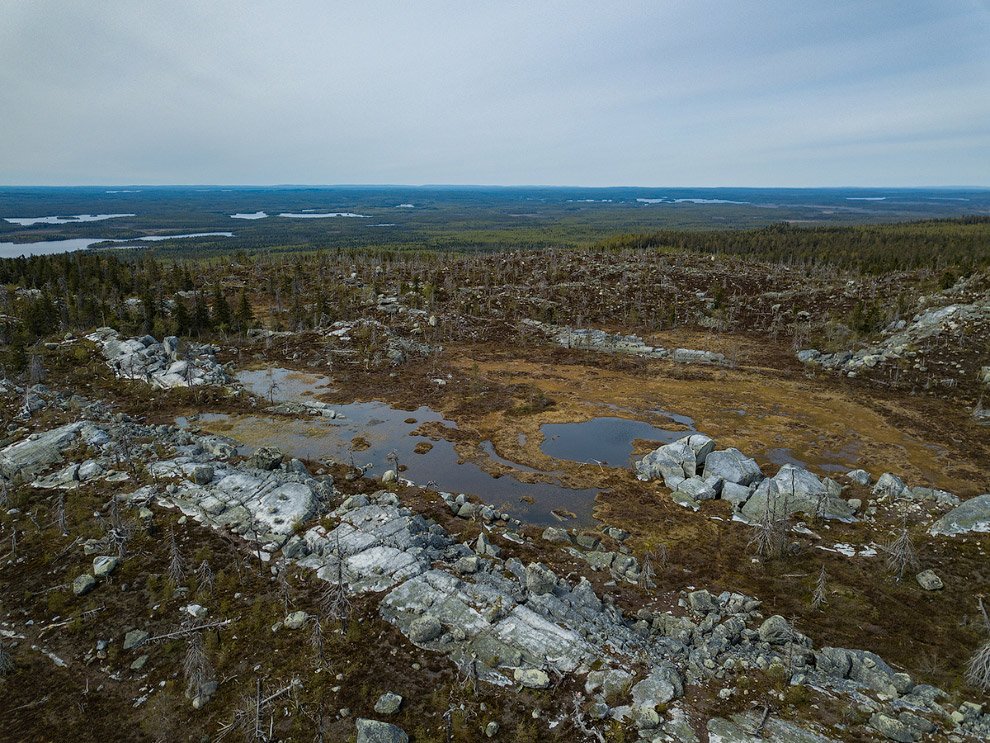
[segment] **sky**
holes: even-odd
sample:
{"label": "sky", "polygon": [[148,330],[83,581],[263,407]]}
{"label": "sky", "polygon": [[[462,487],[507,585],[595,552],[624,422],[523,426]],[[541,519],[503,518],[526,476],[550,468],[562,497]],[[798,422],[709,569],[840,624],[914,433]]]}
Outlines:
{"label": "sky", "polygon": [[990,0],[715,1],[453,0],[236,0],[3,0],[0,28],[0,185],[248,184],[490,184],[494,185],[767,187],[990,185]]}

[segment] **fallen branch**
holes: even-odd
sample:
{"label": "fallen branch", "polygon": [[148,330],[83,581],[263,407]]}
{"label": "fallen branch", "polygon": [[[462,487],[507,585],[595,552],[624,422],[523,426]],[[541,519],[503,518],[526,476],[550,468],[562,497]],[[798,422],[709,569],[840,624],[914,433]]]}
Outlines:
{"label": "fallen branch", "polygon": [[[105,603],[101,606],[84,612],[71,618],[56,623],[50,624],[41,629],[38,635],[38,640],[49,630],[65,626],[86,617],[107,610]],[[56,588],[62,588],[61,586]]]}
{"label": "fallen branch", "polygon": [[222,628],[237,620],[227,619],[201,625],[197,625],[149,638],[147,641],[152,642],[167,640],[206,630]]}

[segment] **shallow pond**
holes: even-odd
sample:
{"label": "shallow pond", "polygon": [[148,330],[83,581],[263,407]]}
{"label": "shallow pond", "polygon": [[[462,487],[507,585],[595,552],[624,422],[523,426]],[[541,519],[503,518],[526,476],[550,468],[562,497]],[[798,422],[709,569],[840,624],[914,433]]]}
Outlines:
{"label": "shallow pond", "polygon": [[[556,459],[618,467],[632,467],[634,444],[636,439],[669,443],[691,434],[693,430],[665,430],[642,421],[613,417],[599,417],[577,423],[545,424],[540,427],[545,439],[540,448],[545,454]],[[687,426],[686,421],[694,422],[688,418],[678,415]]]}
{"label": "shallow pond", "polygon": [[[389,459],[393,451],[402,470],[401,476],[423,486],[429,485],[448,492],[473,494],[495,507],[527,522],[542,525],[559,523],[550,511],[560,508],[574,513],[578,518],[568,524],[590,525],[593,521],[591,514],[597,489],[569,489],[555,482],[525,483],[508,474],[500,477],[492,476],[475,461],[462,461],[450,441],[433,439],[414,433],[422,423],[439,422],[452,429],[456,426],[428,407],[421,407],[414,411],[398,410],[378,401],[334,406],[340,417],[333,419],[292,419],[258,416],[200,415],[197,422],[203,429],[229,436],[244,444],[241,452],[246,454],[263,445],[275,446],[288,455],[309,460],[332,459],[367,469],[369,476],[380,476],[394,465]],[[537,472],[498,457],[495,461],[521,471]],[[427,452],[417,453],[413,450],[426,441],[432,446]],[[484,446],[479,452],[479,460],[495,451]]]}
{"label": "shallow pond", "polygon": [[261,398],[275,402],[311,402],[314,395],[331,386],[331,379],[322,375],[305,373],[278,367],[272,367],[267,369],[239,371],[235,378],[251,393]]}

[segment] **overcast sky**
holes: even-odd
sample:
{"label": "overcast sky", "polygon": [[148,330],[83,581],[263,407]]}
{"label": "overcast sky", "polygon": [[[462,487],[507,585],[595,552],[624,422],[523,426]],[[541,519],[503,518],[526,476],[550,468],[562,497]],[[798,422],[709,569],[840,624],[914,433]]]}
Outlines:
{"label": "overcast sky", "polygon": [[706,186],[835,186],[990,185],[990,0],[709,1],[703,0],[608,1],[344,0],[2,0],[0,19],[0,185],[391,183]]}

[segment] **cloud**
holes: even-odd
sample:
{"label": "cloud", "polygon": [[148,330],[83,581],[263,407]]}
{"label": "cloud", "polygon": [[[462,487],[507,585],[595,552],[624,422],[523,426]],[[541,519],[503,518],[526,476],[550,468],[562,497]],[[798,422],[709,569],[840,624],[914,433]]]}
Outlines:
{"label": "cloud", "polygon": [[[0,33],[0,95],[6,103],[0,150],[0,183],[514,183],[684,185],[931,185],[984,182],[990,169],[989,146],[976,135],[990,117],[990,12],[975,0],[819,4],[700,2],[374,2],[131,2],[67,3],[50,0],[8,0]],[[905,173],[904,154],[910,154],[915,169]]]}

